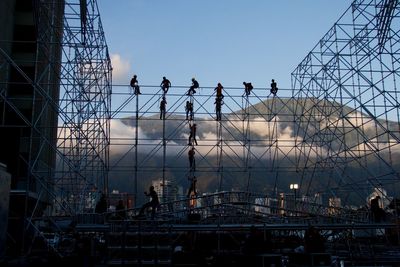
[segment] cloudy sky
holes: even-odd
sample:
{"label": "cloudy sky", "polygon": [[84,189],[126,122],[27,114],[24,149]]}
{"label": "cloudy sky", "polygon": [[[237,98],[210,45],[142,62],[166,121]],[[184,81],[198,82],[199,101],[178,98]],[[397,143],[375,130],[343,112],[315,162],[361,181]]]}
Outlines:
{"label": "cloudy sky", "polygon": [[277,1],[267,0],[204,0],[200,1],[176,0],[98,0],[101,16],[114,67],[114,84],[127,84],[132,74],[136,72],[142,85],[159,85],[162,76],[167,76],[174,85],[188,85],[192,77],[196,77],[201,86],[215,86],[219,81],[225,86],[242,86],[242,81],[251,81],[255,87],[263,87],[268,85],[271,78],[275,78],[281,88],[290,88],[290,74],[298,64],[337,20],[353,1],[347,0],[334,1],[330,0],[281,0]]}

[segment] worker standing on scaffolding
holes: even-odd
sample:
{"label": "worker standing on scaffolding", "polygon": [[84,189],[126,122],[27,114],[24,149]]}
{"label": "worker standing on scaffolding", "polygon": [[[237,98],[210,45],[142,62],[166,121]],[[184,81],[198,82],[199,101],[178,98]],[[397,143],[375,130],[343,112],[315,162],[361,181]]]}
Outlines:
{"label": "worker standing on scaffolding", "polygon": [[185,112],[186,110],[186,119],[187,121],[190,117],[190,120],[193,120],[193,103],[189,101],[186,101]]}
{"label": "worker standing on scaffolding", "polygon": [[221,84],[222,83],[218,83],[217,87],[213,90],[216,91],[217,98],[223,99],[222,98],[224,97],[222,93],[223,87]]}
{"label": "worker standing on scaffolding", "polygon": [[134,75],[130,82],[130,86],[133,88],[135,96],[136,95],[141,94],[139,85],[138,84],[137,75]]}
{"label": "worker standing on scaffolding", "polygon": [[215,104],[216,120],[219,121],[220,121],[222,116],[221,117],[221,112],[222,106],[224,103],[222,99],[223,98],[216,97],[215,99],[215,103],[213,104]]}
{"label": "worker standing on scaffolding", "polygon": [[199,83],[194,79],[196,78],[192,78],[192,85],[187,93],[187,95],[191,96],[196,93],[196,90],[195,89],[199,88]]}
{"label": "worker standing on scaffolding", "polygon": [[247,97],[251,92],[251,91],[253,88],[252,84],[250,83],[243,82],[243,84],[245,87],[245,93]]}
{"label": "worker standing on scaffolding", "polygon": [[190,125],[189,123],[190,133],[188,143],[188,145],[191,145],[195,143],[197,146],[198,144],[196,138],[197,125],[196,124]]}
{"label": "worker standing on scaffolding", "polygon": [[190,150],[188,152],[188,156],[189,160],[190,168],[191,171],[195,171],[195,159],[194,157],[195,153],[195,149],[193,145]]}
{"label": "worker standing on scaffolding", "polygon": [[272,79],[270,92],[274,95],[272,96],[276,96],[278,90],[277,85],[277,83],[273,80],[275,79]]}
{"label": "worker standing on scaffolding", "polygon": [[160,119],[165,119],[166,109],[167,102],[165,97],[162,97],[162,101],[160,103]]}
{"label": "worker standing on scaffolding", "polygon": [[171,82],[165,77],[163,77],[163,79],[160,85],[161,89],[162,88],[164,96],[166,94],[171,86]]}

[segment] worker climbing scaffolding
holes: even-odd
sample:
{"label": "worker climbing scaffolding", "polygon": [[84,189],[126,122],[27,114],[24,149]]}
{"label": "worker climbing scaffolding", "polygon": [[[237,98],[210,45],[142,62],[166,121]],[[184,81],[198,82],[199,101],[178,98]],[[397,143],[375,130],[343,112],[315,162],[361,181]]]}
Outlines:
{"label": "worker climbing scaffolding", "polygon": [[194,144],[198,145],[196,138],[197,126],[197,125],[195,122],[192,126],[189,122],[190,135],[189,133],[188,144],[189,145],[194,145]]}
{"label": "worker climbing scaffolding", "polygon": [[195,154],[196,154],[194,145],[198,145],[196,137],[197,128],[197,124],[193,122],[194,117],[193,108],[194,97],[192,96],[196,93],[195,89],[199,88],[199,83],[192,77],[192,85],[189,89],[186,95],[190,96],[190,100],[186,102],[185,110],[186,112],[186,120],[189,120],[188,127],[189,125],[189,132],[188,143],[189,149],[188,153],[189,165],[189,170],[188,179],[190,184],[189,189],[187,194],[187,198],[189,198],[188,207],[191,209],[196,206],[196,199],[197,195],[196,184],[197,180],[195,176],[196,166],[195,158]]}
{"label": "worker climbing scaffolding", "polygon": [[253,85],[251,83],[243,82],[243,84],[245,87],[245,95],[248,96],[250,95],[252,88],[253,90]]}
{"label": "worker climbing scaffolding", "polygon": [[189,163],[190,169],[191,172],[195,171],[196,167],[195,159],[194,155],[195,157],[195,149],[193,145],[190,150],[188,152]]}
{"label": "worker climbing scaffolding", "polygon": [[196,176],[193,175],[195,174],[190,174],[192,175],[189,175],[188,179],[190,183],[190,186],[187,195],[188,200],[189,198],[189,208],[193,208],[196,206],[197,202],[196,197],[197,199],[197,190],[196,186],[197,180]]}
{"label": "worker climbing scaffolding", "polygon": [[190,197],[196,196],[197,195],[197,191],[196,187],[197,179],[194,175],[193,177],[189,177],[189,179],[191,182],[190,188],[189,189],[187,195],[188,199]]}
{"label": "worker climbing scaffolding", "polygon": [[166,107],[167,103],[166,98],[167,97],[163,96],[161,101],[160,104],[160,119],[164,119],[165,120],[166,111]]}
{"label": "worker climbing scaffolding", "polygon": [[215,104],[216,120],[217,121],[221,121],[222,114],[221,113],[223,103],[224,105],[224,100],[223,102],[222,98],[216,97],[215,100],[214,104]]}
{"label": "worker climbing scaffolding", "polygon": [[185,109],[186,115],[186,120],[193,120],[193,102],[191,101],[186,101]]}
{"label": "worker climbing scaffolding", "polygon": [[222,94],[223,87],[221,83],[218,83],[216,88],[213,90],[216,92],[216,96],[214,104],[215,104],[216,120],[219,121],[221,120],[221,109],[223,104],[223,100],[222,100],[224,97],[223,92]]}

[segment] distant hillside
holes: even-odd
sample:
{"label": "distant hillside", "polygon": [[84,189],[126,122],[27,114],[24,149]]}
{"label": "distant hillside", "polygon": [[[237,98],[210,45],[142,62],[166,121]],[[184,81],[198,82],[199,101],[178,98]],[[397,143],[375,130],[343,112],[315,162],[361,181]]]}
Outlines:
{"label": "distant hillside", "polygon": [[[331,136],[336,137],[345,134],[347,145],[356,144],[357,134],[353,126],[356,126],[364,132],[368,138],[379,136],[384,139],[385,137],[381,135],[384,131],[378,126],[366,115],[350,108],[346,106],[324,100],[310,99],[303,99],[297,100],[289,98],[275,98],[266,100],[249,107],[248,112],[250,120],[261,119],[266,122],[275,123],[278,131],[290,127],[292,131],[292,136],[309,136],[326,128],[337,128],[336,132]],[[232,113],[224,114],[222,123],[224,126],[223,136],[228,140],[240,140],[244,138],[241,132],[245,123],[241,120],[248,118],[244,114],[245,110],[239,110]],[[185,140],[180,140],[183,135],[189,132],[184,116],[174,115],[168,115],[165,127],[165,135],[168,139],[172,139],[183,144]],[[153,115],[139,121],[139,127],[148,138],[153,139],[158,139],[162,138],[163,124],[157,115]],[[206,132],[215,131],[216,123],[209,119],[195,118],[195,122],[197,125],[197,133],[199,137],[204,136]],[[379,122],[386,128],[395,133],[400,137],[398,123],[380,119]],[[268,132],[274,131],[266,128],[264,132],[252,131],[250,124],[251,138],[256,139],[265,137]],[[132,127],[135,127],[135,117],[128,117],[120,120],[125,124]],[[308,129],[306,134],[303,129]],[[329,113],[329,117],[324,115]],[[333,147],[338,147],[336,143]]]}
{"label": "distant hillside", "polygon": [[[391,121],[379,120],[377,124],[366,115],[349,107],[323,100],[308,99],[272,98],[248,107],[247,112],[240,110],[223,115],[222,125],[223,145],[222,163],[223,169],[223,188],[227,190],[234,189],[245,190],[248,185],[250,190],[263,191],[268,194],[274,191],[286,191],[290,182],[303,181],[308,184],[302,186],[308,190],[324,192],[328,188],[339,188],[343,182],[338,176],[349,176],[355,180],[364,179],[378,170],[383,173],[390,172],[390,167],[380,161],[397,162],[391,167],[396,170],[400,169],[397,163],[400,157],[394,153],[391,158],[366,156],[362,161],[368,161],[368,167],[358,164],[358,160],[346,164],[345,170],[328,170],[318,174],[318,180],[312,172],[295,171],[296,165],[301,166],[306,159],[296,161],[295,156],[299,154],[291,146],[306,144],[306,151],[329,151],[338,155],[350,152],[362,157],[359,147],[365,144],[364,140],[386,140],[390,139],[382,125],[398,138],[399,134],[399,124]],[[188,123],[183,116],[168,114],[163,134],[163,121],[156,115],[140,119],[138,123],[140,129],[138,153],[139,168],[139,187],[144,189],[153,180],[161,177],[162,159],[161,141],[164,134],[167,141],[166,161],[167,177],[186,189],[188,185],[187,177],[188,171],[187,148],[189,131]],[[205,192],[214,191],[218,188],[220,176],[216,171],[217,162],[217,122],[211,119],[195,118],[199,143],[196,161],[199,169],[208,171],[196,172],[200,191]],[[132,172],[112,172],[110,182],[112,187],[132,191]],[[134,156],[132,151],[122,159],[120,154],[112,153],[111,162],[117,162],[132,169]],[[121,118],[121,122],[128,127],[135,127],[135,117]],[[246,147],[251,146],[250,163],[242,158],[246,153]],[[319,164],[330,167],[337,163],[327,161]],[[250,164],[254,170],[249,172],[244,166]]]}

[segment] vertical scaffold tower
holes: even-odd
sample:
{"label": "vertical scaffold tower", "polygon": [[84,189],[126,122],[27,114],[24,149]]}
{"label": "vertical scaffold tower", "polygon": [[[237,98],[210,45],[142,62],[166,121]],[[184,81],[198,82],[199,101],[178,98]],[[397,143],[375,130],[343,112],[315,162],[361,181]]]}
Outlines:
{"label": "vertical scaffold tower", "polygon": [[110,127],[109,122],[111,115],[111,73],[112,67],[98,8],[96,0],[66,0],[65,5],[64,18],[63,53],[61,69],[60,86],[59,112],[58,149],[61,154],[57,162],[57,174],[55,178],[55,189],[62,200],[68,203],[70,210],[73,214],[85,211],[92,211],[99,192],[108,193],[108,168]]}
{"label": "vertical scaffold tower", "polygon": [[5,0],[0,4],[1,16],[6,22],[0,36],[0,136],[2,149],[0,155],[0,161],[7,166],[7,170],[11,175],[10,213],[9,234],[16,241],[15,248],[21,252],[28,248],[26,244],[34,241],[36,226],[35,220],[44,214],[52,216],[52,207],[62,214],[71,215],[86,211],[93,211],[94,199],[99,191],[107,193],[109,129],[111,94],[111,66],[96,0],[69,0],[11,1]]}
{"label": "vertical scaffold tower", "polygon": [[[292,74],[293,97],[297,100],[296,115],[302,138],[313,147],[323,148],[323,153],[308,152],[310,155],[304,165],[299,166],[302,171],[301,187],[307,192],[311,189],[313,184],[322,183],[329,186],[331,195],[343,197],[349,194],[364,202],[366,198],[366,193],[375,190],[386,199],[387,189],[399,189],[399,168],[397,164],[400,138],[399,109],[399,92],[398,88],[400,53],[400,8],[398,0],[364,1],[356,0],[298,66]],[[307,149],[301,148],[300,152],[305,154]],[[324,173],[317,170],[332,170]]]}

